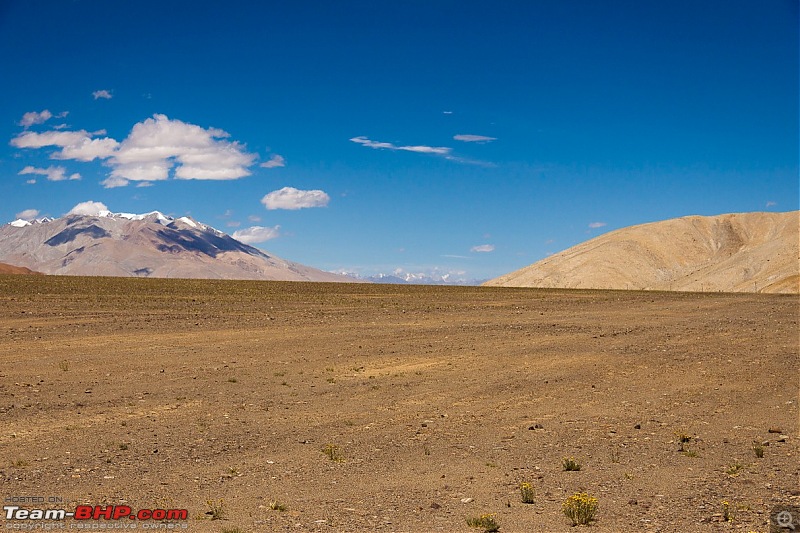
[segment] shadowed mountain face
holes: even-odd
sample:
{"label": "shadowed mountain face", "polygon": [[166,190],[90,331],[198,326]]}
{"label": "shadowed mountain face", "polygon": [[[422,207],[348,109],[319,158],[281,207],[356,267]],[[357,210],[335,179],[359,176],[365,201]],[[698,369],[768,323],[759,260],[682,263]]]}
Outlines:
{"label": "shadowed mountain face", "polygon": [[216,259],[219,253],[239,251],[251,255],[268,257],[262,252],[253,247],[240,242],[225,234],[221,235],[209,232],[188,232],[167,227],[156,232],[163,244],[156,245],[160,250],[171,253],[192,252],[200,253]]}
{"label": "shadowed mountain face", "polygon": [[98,239],[104,237],[109,237],[110,235],[107,231],[93,224],[84,227],[70,226],[52,237],[44,243],[50,246],[59,246],[59,245],[71,242],[76,238],[80,236],[86,238],[91,238]]}
{"label": "shadowed mountain face", "polygon": [[187,218],[174,219],[155,212],[145,215],[116,214],[104,212],[97,216],[71,215],[57,219],[44,219],[32,222],[17,221],[0,227],[0,261],[48,274],[192,278],[284,280],[291,281],[334,281],[351,282],[355,280],[274,257],[213,228]]}
{"label": "shadowed mountain face", "polygon": [[800,293],[800,211],[784,213],[756,213],[728,214],[710,217],[690,216],[620,229],[575,246],[524,268],[489,281],[484,285],[499,286],[566,288],[628,289],[698,291]]}

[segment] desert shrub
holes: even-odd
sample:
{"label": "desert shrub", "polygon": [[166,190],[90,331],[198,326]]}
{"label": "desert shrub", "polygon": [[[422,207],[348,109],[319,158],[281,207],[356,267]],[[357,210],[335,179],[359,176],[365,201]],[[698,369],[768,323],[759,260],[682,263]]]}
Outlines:
{"label": "desert shrub", "polygon": [[322,451],[331,461],[338,462],[344,462],[344,457],[340,447],[336,445],[332,444],[326,444]]}
{"label": "desert shrub", "polygon": [[754,454],[759,458],[763,458],[765,449],[764,445],[760,442],[758,441],[754,441],[752,447]]}
{"label": "desert shrub", "polygon": [[721,501],[723,513],[723,519],[728,522],[733,521],[733,511],[730,504],[731,503],[726,500]]}
{"label": "desert shrub", "polygon": [[466,518],[467,525],[471,527],[483,529],[484,532],[489,533],[493,533],[499,531],[500,528],[494,517],[494,514],[487,513],[478,517]]}
{"label": "desert shrub", "polygon": [[737,460],[738,461],[735,461],[730,465],[726,471],[727,474],[733,477],[737,476],[740,471],[744,468],[744,465]]}
{"label": "desert shrub", "polygon": [[287,506],[284,504],[277,501],[271,501],[269,505],[269,508],[276,511],[283,512],[287,510]]}
{"label": "desert shrub", "polygon": [[598,499],[591,496],[586,493],[576,493],[566,499],[562,505],[562,510],[567,517],[571,519],[574,525],[588,525],[593,519],[598,507]]}
{"label": "desert shrub", "polygon": [[581,471],[581,464],[573,457],[564,457],[562,460],[562,466],[565,471]]}
{"label": "desert shrub", "polygon": [[205,514],[210,516],[212,520],[221,520],[225,518],[225,514],[224,503],[223,499],[219,499],[215,501],[213,500],[208,500],[206,503],[209,509]]}
{"label": "desert shrub", "polygon": [[524,482],[520,484],[521,501],[527,504],[531,504],[535,503],[535,488],[529,482]]}

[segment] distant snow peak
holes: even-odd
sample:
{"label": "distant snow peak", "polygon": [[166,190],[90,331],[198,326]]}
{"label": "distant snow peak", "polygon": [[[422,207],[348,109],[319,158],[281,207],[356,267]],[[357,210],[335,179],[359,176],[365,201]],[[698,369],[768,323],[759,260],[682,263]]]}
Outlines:
{"label": "distant snow peak", "polygon": [[184,216],[185,217],[180,217],[178,220],[192,227],[196,227],[198,226],[194,221],[189,218]]}
{"label": "distant snow peak", "polygon": [[97,212],[94,216],[103,218],[122,219],[137,221],[143,220],[148,221],[157,222],[163,225],[167,225],[174,221],[174,218],[164,214],[159,211],[153,211],[142,214],[138,214],[121,212],[117,213],[112,212],[109,210],[105,209]]}
{"label": "distant snow peak", "polygon": [[409,272],[402,268],[396,268],[390,273],[380,272],[376,274],[370,275],[355,271],[342,269],[334,272],[360,280],[374,283],[393,284],[438,285],[451,285],[472,286],[479,285],[487,280],[474,279],[467,277],[466,271],[446,271],[441,269],[435,268],[425,272]]}
{"label": "distant snow peak", "polygon": [[36,224],[40,224],[49,223],[55,219],[48,217],[42,217],[32,220],[17,219],[7,224],[13,227],[21,228],[29,226]]}
{"label": "distant snow peak", "polygon": [[[91,216],[102,218],[155,222],[165,226],[173,223],[176,219],[170,216],[164,214],[156,210],[146,213],[140,214],[121,212],[113,212],[107,209],[105,205],[99,202],[85,202],[78,205],[66,214],[68,215]],[[10,226],[21,228],[34,224],[38,224],[52,222],[54,218],[46,217],[42,217],[34,220],[26,220],[19,218],[9,223]],[[186,216],[177,219],[177,220],[192,228],[201,229],[210,229]]]}

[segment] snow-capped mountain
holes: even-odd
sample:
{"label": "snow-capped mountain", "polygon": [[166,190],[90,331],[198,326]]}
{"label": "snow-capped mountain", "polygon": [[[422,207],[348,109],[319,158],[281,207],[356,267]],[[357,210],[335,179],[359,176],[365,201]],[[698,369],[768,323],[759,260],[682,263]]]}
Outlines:
{"label": "snow-capped mountain", "polygon": [[353,278],[326,272],[276,257],[241,242],[221,231],[188,217],[173,218],[157,211],[143,214],[118,213],[102,210],[92,215],[69,214],[59,218],[42,218],[30,221],[19,219],[0,227],[0,261],[48,274],[69,275],[128,276],[175,278],[257,279],[266,280],[353,282]]}
{"label": "snow-capped mountain", "polygon": [[463,272],[456,273],[450,272],[408,272],[401,269],[397,269],[390,274],[380,273],[373,275],[365,275],[347,271],[338,271],[338,273],[360,280],[382,284],[403,284],[426,285],[443,285],[474,286],[481,285],[485,280],[467,278]]}

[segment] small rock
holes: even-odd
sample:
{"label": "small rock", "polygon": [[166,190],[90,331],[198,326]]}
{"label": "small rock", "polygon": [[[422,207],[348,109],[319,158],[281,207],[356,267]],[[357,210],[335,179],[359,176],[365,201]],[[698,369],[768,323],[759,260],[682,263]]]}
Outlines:
{"label": "small rock", "polygon": [[630,505],[638,505],[638,501],[635,499],[630,499],[628,503]]}
{"label": "small rock", "polygon": [[638,423],[634,425],[634,429],[641,429],[641,424]]}
{"label": "small rock", "polygon": [[784,432],[783,431],[782,428],[774,427],[772,427],[768,429],[768,433],[775,433],[779,434]]}
{"label": "small rock", "polygon": [[467,497],[468,498],[463,498],[459,501],[461,501],[461,503],[467,504],[473,501],[473,498]]}
{"label": "small rock", "polygon": [[435,502],[433,502],[430,506],[431,509],[440,509],[441,507],[441,505]]}

